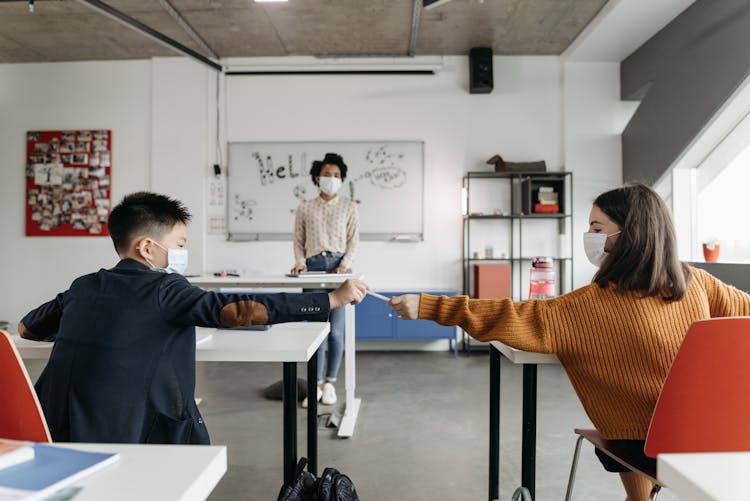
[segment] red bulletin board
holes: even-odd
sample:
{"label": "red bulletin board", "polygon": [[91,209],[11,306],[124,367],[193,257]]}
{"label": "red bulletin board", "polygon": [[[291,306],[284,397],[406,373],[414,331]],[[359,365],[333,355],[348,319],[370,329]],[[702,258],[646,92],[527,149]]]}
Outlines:
{"label": "red bulletin board", "polygon": [[26,160],[26,236],[108,236],[107,220],[111,206],[111,130],[66,130],[62,131],[27,131]]}

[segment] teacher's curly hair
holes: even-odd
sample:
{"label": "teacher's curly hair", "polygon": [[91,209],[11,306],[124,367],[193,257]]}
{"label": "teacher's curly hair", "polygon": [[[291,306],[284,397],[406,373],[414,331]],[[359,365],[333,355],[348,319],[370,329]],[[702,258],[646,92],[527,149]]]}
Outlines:
{"label": "teacher's curly hair", "polygon": [[335,165],[339,168],[341,176],[341,181],[345,180],[347,172],[347,167],[341,155],[334,153],[326,153],[325,157],[321,160],[317,160],[313,161],[310,173],[313,183],[317,185],[316,178],[319,177],[323,166],[330,164]]}

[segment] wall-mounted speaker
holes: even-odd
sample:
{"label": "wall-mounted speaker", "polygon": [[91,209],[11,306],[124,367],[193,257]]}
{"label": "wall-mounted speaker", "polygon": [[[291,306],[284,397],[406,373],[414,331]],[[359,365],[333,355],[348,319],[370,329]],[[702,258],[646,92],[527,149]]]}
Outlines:
{"label": "wall-mounted speaker", "polygon": [[475,47],[470,50],[469,60],[470,66],[470,93],[474,94],[485,93],[490,93],[493,88],[493,72],[492,49]]}

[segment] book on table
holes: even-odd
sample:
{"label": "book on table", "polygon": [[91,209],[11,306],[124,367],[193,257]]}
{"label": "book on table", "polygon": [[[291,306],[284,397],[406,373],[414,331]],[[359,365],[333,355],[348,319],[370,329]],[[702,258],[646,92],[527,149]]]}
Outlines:
{"label": "book on table", "polygon": [[34,453],[33,459],[0,470],[0,499],[11,501],[33,501],[43,499],[103,468],[119,460],[119,454],[83,451],[50,444],[33,443],[29,444]]}
{"label": "book on table", "polygon": [[34,449],[28,444],[24,442],[12,441],[0,439],[0,470],[27,461],[34,459]]}

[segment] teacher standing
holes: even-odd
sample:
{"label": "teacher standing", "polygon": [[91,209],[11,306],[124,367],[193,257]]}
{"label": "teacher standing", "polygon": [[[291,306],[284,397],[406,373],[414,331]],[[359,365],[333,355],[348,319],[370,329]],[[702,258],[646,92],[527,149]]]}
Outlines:
{"label": "teacher standing", "polygon": [[[335,153],[327,153],[323,160],[313,162],[310,173],[313,182],[320,190],[319,196],[300,204],[296,211],[294,244],[295,264],[291,271],[294,275],[307,271],[323,271],[331,273],[350,273],[359,242],[359,222],[357,206],[354,201],[337,196],[347,173],[347,167],[341,156]],[[317,353],[317,400],[326,405],[336,404],[337,398],[334,384],[337,378],[344,351],[345,316],[343,308],[332,310],[329,318],[331,327],[327,341],[322,344]],[[323,375],[326,358],[327,364],[325,379]],[[307,398],[302,405],[307,407]]]}

